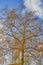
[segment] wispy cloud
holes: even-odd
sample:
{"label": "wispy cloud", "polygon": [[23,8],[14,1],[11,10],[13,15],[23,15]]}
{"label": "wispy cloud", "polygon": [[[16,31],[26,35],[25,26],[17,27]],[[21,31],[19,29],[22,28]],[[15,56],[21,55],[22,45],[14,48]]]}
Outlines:
{"label": "wispy cloud", "polygon": [[24,0],[24,4],[28,10],[35,11],[37,12],[35,14],[39,16],[40,17],[42,17],[43,16],[42,11],[42,9],[41,4],[42,6],[41,0]]}

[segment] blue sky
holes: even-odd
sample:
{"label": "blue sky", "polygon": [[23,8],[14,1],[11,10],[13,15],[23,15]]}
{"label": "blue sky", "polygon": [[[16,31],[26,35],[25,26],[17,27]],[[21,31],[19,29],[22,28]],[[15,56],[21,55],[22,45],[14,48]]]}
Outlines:
{"label": "blue sky", "polygon": [[20,3],[21,5],[22,1],[23,0],[0,0],[0,8],[3,8],[6,4],[8,7],[9,8],[15,8],[19,6]]}
{"label": "blue sky", "polygon": [[10,8],[10,9],[18,7],[21,3],[29,10],[35,11],[34,10],[38,12],[34,13],[39,16],[39,17],[43,19],[43,0],[0,0],[0,9],[4,7],[5,5],[9,6],[7,7]]}

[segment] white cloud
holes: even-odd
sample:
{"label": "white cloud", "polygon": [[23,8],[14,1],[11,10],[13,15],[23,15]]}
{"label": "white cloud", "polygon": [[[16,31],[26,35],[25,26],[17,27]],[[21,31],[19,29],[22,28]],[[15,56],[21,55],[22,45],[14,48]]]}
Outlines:
{"label": "white cloud", "polygon": [[40,17],[42,17],[43,16],[42,11],[41,3],[42,5],[41,0],[24,0],[24,4],[28,10],[35,11],[37,12],[35,14],[39,16]]}

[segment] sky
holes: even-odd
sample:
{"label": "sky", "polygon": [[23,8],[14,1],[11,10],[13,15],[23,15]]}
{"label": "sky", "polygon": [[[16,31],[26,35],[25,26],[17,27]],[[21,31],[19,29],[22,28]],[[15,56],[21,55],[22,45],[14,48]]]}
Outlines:
{"label": "sky", "polygon": [[14,8],[19,6],[20,3],[21,5],[22,0],[0,0],[0,8],[3,8],[6,4],[8,7],[9,8]]}
{"label": "sky", "polygon": [[[38,15],[38,16],[43,19],[43,0],[0,0],[0,10],[1,8],[5,7],[6,4],[8,8],[12,9],[12,8],[15,8],[18,7],[21,4],[21,5],[24,5],[27,8],[27,10],[32,10],[32,11],[36,11],[35,15]],[[24,10],[23,12],[25,12]],[[21,3],[22,3],[22,4]]]}
{"label": "sky", "polygon": [[43,0],[24,0],[24,4],[28,10],[35,11],[37,12],[35,14],[39,16],[41,18],[43,18]]}

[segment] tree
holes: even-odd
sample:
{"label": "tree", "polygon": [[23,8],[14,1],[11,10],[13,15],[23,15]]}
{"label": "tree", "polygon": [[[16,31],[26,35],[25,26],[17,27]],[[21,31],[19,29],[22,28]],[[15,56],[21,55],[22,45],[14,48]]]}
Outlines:
{"label": "tree", "polygon": [[[37,48],[35,48],[36,42],[37,44],[40,43],[38,42],[39,41],[38,38],[41,34],[40,34],[41,33],[41,28],[40,28],[39,24],[35,18],[34,16],[34,13],[30,11],[30,12],[26,13],[25,16],[23,17],[15,12],[14,9],[9,12],[8,12],[7,17],[5,19],[4,23],[3,23],[5,27],[5,35],[7,36],[5,38],[6,38],[6,43],[8,43],[8,45],[9,47],[5,49],[8,49],[8,51],[11,51],[12,52],[12,63],[14,58],[14,63],[16,62],[17,63],[17,61],[18,61],[18,63],[20,63],[21,65],[24,65],[25,62],[28,63],[27,60],[29,60],[27,57],[31,57],[34,58],[35,60],[39,60],[39,50]],[[27,58],[27,60],[25,60]],[[22,57],[20,58],[20,57]],[[17,60],[17,59],[19,59]],[[7,51],[6,51],[7,52]],[[19,61],[18,61],[19,60]]]}
{"label": "tree", "polygon": [[[40,36],[40,32],[41,32],[41,30],[39,25],[38,22],[36,22],[35,18],[34,18],[34,16],[32,12],[26,13],[25,17],[23,17],[21,15],[18,14],[16,14],[16,12],[13,10],[9,12],[9,15],[8,15],[4,24],[8,28],[6,29],[7,41],[9,43],[9,46],[10,48],[13,51],[12,54],[13,54],[14,50],[17,50],[20,51],[18,53],[20,52],[23,55],[21,56],[21,63],[22,63],[22,65],[24,64],[24,58],[26,56],[25,54],[27,54],[28,57],[30,52],[30,54],[33,58],[36,58],[36,57],[38,54],[37,54],[38,53],[38,50],[34,47],[36,43],[37,42],[38,43],[38,36]],[[32,52],[33,52],[33,55]],[[34,53],[34,52],[36,52]],[[13,40],[13,41],[12,40]],[[11,42],[12,41],[12,42]],[[35,54],[36,53],[36,54]]]}
{"label": "tree", "polygon": [[0,24],[0,64],[5,64],[3,63],[7,61],[6,60],[5,55],[7,54],[7,50],[6,52],[7,49],[6,48],[6,41],[4,33],[5,33],[5,28],[3,24],[1,22]]}

